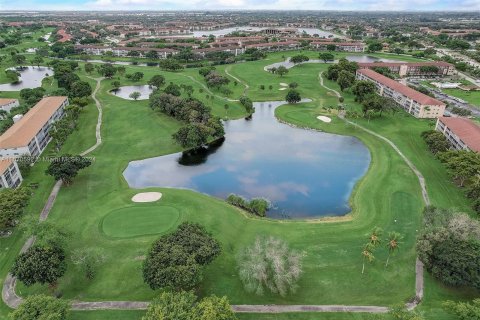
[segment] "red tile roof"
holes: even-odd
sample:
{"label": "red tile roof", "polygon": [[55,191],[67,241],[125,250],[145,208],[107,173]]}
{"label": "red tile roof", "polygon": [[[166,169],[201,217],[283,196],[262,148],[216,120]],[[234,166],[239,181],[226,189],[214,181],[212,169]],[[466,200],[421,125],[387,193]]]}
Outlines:
{"label": "red tile roof", "polygon": [[5,173],[5,172],[13,162],[13,159],[0,159],[0,175],[4,175],[2,174]]}
{"label": "red tile roof", "polygon": [[441,61],[438,61],[434,62],[382,62],[362,63],[358,63],[359,67],[363,68],[378,67],[399,67],[403,65],[406,65],[411,67],[430,66],[438,66],[449,67],[453,67],[453,65],[449,63]]}
{"label": "red tile roof", "polygon": [[480,152],[480,126],[476,125],[473,121],[465,118],[444,117],[440,117],[439,120],[443,123],[465,143],[471,150],[476,152]]}
{"label": "red tile roof", "polygon": [[357,72],[377,81],[382,84],[392,89],[417,102],[422,105],[445,105],[445,103],[424,94],[415,90],[396,81],[380,74],[370,69],[358,69]]}

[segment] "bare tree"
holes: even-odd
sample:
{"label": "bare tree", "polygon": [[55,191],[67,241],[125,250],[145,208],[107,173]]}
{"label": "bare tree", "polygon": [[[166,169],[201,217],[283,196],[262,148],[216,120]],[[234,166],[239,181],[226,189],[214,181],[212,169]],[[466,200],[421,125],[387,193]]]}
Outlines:
{"label": "bare tree", "polygon": [[294,293],[297,288],[297,282],[301,275],[302,271],[302,262],[303,254],[289,249],[287,243],[279,239],[272,237],[267,238],[257,237],[253,245],[244,249],[238,256],[239,275],[247,291],[261,295],[267,290],[285,297],[288,293]]}

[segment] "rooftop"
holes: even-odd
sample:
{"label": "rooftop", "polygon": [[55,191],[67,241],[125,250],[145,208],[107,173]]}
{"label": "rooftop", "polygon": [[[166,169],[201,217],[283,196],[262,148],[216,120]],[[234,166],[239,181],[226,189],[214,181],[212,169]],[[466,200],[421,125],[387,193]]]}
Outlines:
{"label": "rooftop", "polygon": [[27,146],[28,144],[50,118],[59,108],[62,103],[68,98],[64,96],[57,96],[55,97],[46,97],[41,100],[22,117],[19,121],[15,123],[5,132],[0,137],[0,149],[7,149]]}
{"label": "rooftop", "polygon": [[17,101],[17,99],[9,98],[0,98],[0,106],[1,106]]}
{"label": "rooftop", "polygon": [[415,90],[396,81],[380,74],[370,69],[360,69],[356,72],[363,74],[368,77],[394,90],[415,101],[423,105],[445,105],[445,103],[424,94]]}
{"label": "rooftop", "polygon": [[441,61],[437,61],[433,62],[380,62],[362,63],[358,63],[359,66],[368,68],[371,67],[395,67],[405,65],[412,67],[429,66],[436,66],[453,67],[453,65],[449,63]]}
{"label": "rooftop", "polygon": [[476,152],[480,152],[480,126],[476,125],[473,121],[465,118],[455,117],[440,117],[439,120],[443,123],[461,139],[471,150]]}

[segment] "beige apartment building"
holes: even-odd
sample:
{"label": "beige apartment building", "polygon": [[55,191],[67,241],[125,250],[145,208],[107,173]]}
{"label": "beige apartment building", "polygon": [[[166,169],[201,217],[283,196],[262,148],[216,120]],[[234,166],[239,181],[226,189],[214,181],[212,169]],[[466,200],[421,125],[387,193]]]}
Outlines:
{"label": "beige apartment building", "polygon": [[450,143],[452,147],[458,150],[467,150],[475,152],[480,152],[480,126],[476,125],[473,121],[465,118],[443,117],[439,117],[437,121],[436,126],[436,130],[443,133],[444,135]]}
{"label": "beige apartment building", "polygon": [[0,159],[0,190],[3,188],[14,188],[18,187],[21,183],[23,179],[17,164],[13,159]]}
{"label": "beige apartment building", "polygon": [[62,96],[46,97],[41,100],[20,119],[15,123],[5,132],[0,137],[0,159],[14,159],[20,157],[21,155],[38,156],[42,153],[50,141],[49,131],[52,123],[60,119],[64,113],[64,108],[69,104],[68,97]]}
{"label": "beige apartment building", "polygon": [[[370,69],[377,67],[383,67],[387,68],[394,73],[398,73],[400,77],[411,76],[453,76],[456,72],[454,65],[446,62],[440,61],[436,61],[434,62],[384,62],[362,63],[358,63],[360,70],[365,68]],[[435,67],[439,70],[436,72],[432,72],[423,67],[429,67],[431,66]]]}
{"label": "beige apartment building", "polygon": [[355,77],[359,80],[364,80],[373,82],[377,89],[377,93],[381,96],[387,97],[392,99],[407,112],[417,118],[435,118],[442,117],[444,113],[446,105],[440,101],[415,90],[396,81],[380,74],[370,69],[358,69]]}

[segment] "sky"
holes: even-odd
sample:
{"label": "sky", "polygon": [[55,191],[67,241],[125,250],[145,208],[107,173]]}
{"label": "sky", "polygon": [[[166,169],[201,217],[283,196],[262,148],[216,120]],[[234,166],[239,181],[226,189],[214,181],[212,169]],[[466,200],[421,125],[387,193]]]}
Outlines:
{"label": "sky", "polygon": [[475,11],[480,11],[480,0],[210,0],[20,0],[0,0],[0,10],[160,10],[276,10],[326,10],[361,11]]}

